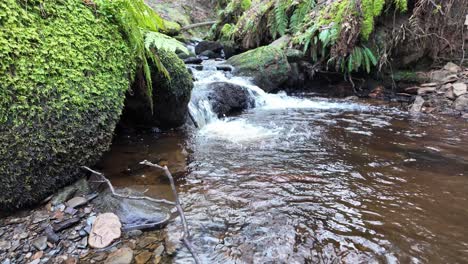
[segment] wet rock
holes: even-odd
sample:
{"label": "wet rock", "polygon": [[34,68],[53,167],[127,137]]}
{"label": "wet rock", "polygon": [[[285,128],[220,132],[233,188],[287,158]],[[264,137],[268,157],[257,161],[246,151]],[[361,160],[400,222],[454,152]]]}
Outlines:
{"label": "wet rock", "polygon": [[79,249],[83,249],[87,248],[88,242],[87,237],[83,237],[80,241],[77,246]]}
{"label": "wet rock", "polygon": [[132,230],[128,232],[127,231],[127,235],[130,237],[137,237],[142,235],[144,233],[140,230]]}
{"label": "wet rock", "polygon": [[82,197],[75,197],[67,201],[67,203],[68,207],[73,208],[79,207],[86,204],[89,201],[86,198]]}
{"label": "wet rock", "polygon": [[456,99],[454,103],[454,108],[458,111],[468,112],[468,94],[464,94]]}
{"label": "wet rock", "polygon": [[196,57],[191,57],[184,59],[184,63],[187,64],[200,64],[204,61],[200,58]]}
{"label": "wet rock", "polygon": [[132,262],[133,258],[133,250],[127,247],[126,247],[116,250],[108,256],[104,263],[107,264],[129,264]]}
{"label": "wet rock", "polygon": [[67,207],[64,212],[70,215],[74,215],[79,211],[71,207]]}
{"label": "wet rock", "polygon": [[95,248],[103,248],[109,246],[113,241],[121,236],[121,228],[122,226],[118,216],[112,213],[105,213],[97,216],[96,220],[94,221],[88,243],[90,247]]}
{"label": "wet rock", "polygon": [[279,90],[291,77],[291,67],[283,50],[276,47],[268,46],[264,46],[240,54],[232,57],[227,62],[235,67],[235,74],[252,77],[254,83],[265,91],[268,92]]}
{"label": "wet rock", "polygon": [[200,41],[195,47],[195,53],[198,55],[206,51],[211,51],[220,55],[222,50],[223,50],[223,46],[219,42],[211,41]]}
{"label": "wet rock", "polygon": [[425,101],[421,96],[417,96],[415,99],[415,100],[411,106],[410,111],[412,113],[417,113],[421,112],[423,106],[425,102]]}
{"label": "wet rock", "polygon": [[[97,209],[102,212],[114,212],[119,218],[125,231],[151,229],[160,227],[168,222],[170,218],[170,215],[167,208],[153,202],[145,200],[132,200],[116,198],[109,193],[106,193],[101,195],[97,203]],[[120,191],[127,194],[136,196],[142,194],[131,190],[125,189]]]}
{"label": "wet rock", "polygon": [[58,232],[65,229],[70,227],[80,222],[80,218],[78,217],[73,217],[73,218],[57,223],[53,224],[52,227],[55,232]]}
{"label": "wet rock", "polygon": [[4,260],[0,263],[3,264],[11,264],[11,260],[8,258]]}
{"label": "wet rock", "polygon": [[144,250],[146,251],[143,251],[135,257],[135,260],[136,264],[144,264],[148,262],[152,256],[152,254],[151,252]]}
{"label": "wet rock", "polygon": [[199,57],[202,58],[207,57],[205,58],[212,59],[216,59],[221,57],[221,54],[210,50],[206,50],[199,54]]}
{"label": "wet rock", "polygon": [[45,250],[47,247],[47,236],[42,236],[37,238],[33,240],[32,241],[32,245],[37,249],[41,251]]}
{"label": "wet rock", "polygon": [[47,226],[44,231],[48,241],[53,243],[57,243],[60,239],[60,238],[54,231],[51,226]]}
{"label": "wet rock", "polygon": [[453,86],[453,94],[457,97],[461,96],[462,95],[467,93],[467,85],[464,83],[454,83]]}
{"label": "wet rock", "polygon": [[217,65],[216,68],[217,70],[222,71],[233,71],[233,67],[230,65]]}
{"label": "wet rock", "polygon": [[[248,90],[243,87],[239,85],[234,84],[225,82],[216,82],[208,84],[198,95],[194,95],[195,100],[194,101],[198,103],[198,97],[201,99],[208,98],[212,109],[219,117],[226,116],[241,112],[243,110],[250,108],[254,106],[254,101],[250,94]],[[198,120],[195,121],[199,122]]]}

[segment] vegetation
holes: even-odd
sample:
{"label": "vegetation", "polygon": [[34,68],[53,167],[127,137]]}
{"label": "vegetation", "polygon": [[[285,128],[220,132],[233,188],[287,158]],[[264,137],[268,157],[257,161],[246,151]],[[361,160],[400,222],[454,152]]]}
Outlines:
{"label": "vegetation", "polygon": [[[178,42],[156,32],[164,29],[166,23],[140,0],[107,0],[91,1],[73,0],[59,1],[49,4],[41,0],[6,0],[0,2],[0,200],[1,208],[21,207],[42,199],[56,188],[76,179],[79,174],[79,166],[94,163],[109,146],[114,129],[120,117],[124,104],[125,95],[139,70],[144,70],[146,82],[151,84],[151,66],[169,78],[167,71],[159,59],[158,52],[164,50],[182,49]],[[148,97],[152,100],[152,85],[146,85]]]}
{"label": "vegetation", "polygon": [[[292,46],[301,47],[311,58],[315,62],[324,62],[328,65],[334,65],[338,71],[351,72],[363,70],[370,71],[371,66],[376,65],[378,60],[367,44],[370,35],[373,31],[376,18],[381,15],[385,8],[392,8],[400,12],[407,11],[407,0],[364,0],[360,1],[350,0],[342,0],[334,1],[330,4],[319,4],[314,0],[256,0],[251,5],[250,9],[238,16],[238,10],[242,10],[241,5],[235,1],[230,2],[225,10],[220,15],[220,21],[225,21],[231,18],[227,23],[222,23],[216,26],[221,27],[220,34],[213,37],[224,39],[230,39],[240,42],[245,49],[249,49],[270,43],[281,36],[288,35],[293,35]],[[237,8],[232,7],[237,4]]]}

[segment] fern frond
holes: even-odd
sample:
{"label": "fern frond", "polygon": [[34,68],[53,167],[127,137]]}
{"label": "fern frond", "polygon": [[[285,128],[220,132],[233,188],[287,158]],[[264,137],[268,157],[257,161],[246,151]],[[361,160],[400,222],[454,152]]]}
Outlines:
{"label": "fern frond", "polygon": [[189,52],[185,45],[179,41],[173,38],[161,33],[155,32],[150,31],[145,34],[145,45],[146,49],[150,49],[152,47],[156,48],[157,50],[162,49],[173,52],[175,52],[178,50],[184,52],[185,54],[189,54]]}

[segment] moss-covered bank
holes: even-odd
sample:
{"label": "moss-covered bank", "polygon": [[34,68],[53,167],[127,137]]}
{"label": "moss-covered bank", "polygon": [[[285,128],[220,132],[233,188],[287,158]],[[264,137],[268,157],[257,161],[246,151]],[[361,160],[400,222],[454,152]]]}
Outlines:
{"label": "moss-covered bank", "polygon": [[79,0],[55,1],[54,4],[36,0],[23,1],[17,0],[5,0],[0,2],[0,209],[10,209],[25,206],[44,198],[57,187],[62,186],[77,178],[80,173],[79,166],[93,164],[108,147],[111,141],[112,135],[124,104],[124,95],[129,86],[130,74],[133,64],[128,48],[117,26],[106,17],[97,15],[94,7],[89,7]]}

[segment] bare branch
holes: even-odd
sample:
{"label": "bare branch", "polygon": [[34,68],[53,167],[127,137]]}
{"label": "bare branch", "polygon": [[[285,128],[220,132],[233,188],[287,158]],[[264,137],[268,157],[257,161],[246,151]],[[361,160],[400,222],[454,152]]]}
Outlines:
{"label": "bare branch", "polygon": [[89,167],[83,166],[82,168],[87,170],[94,174],[99,176],[102,180],[102,182],[106,183],[108,186],[112,194],[113,195],[117,197],[128,199],[139,200],[147,200],[153,202],[167,204],[172,206],[176,205],[175,203],[164,199],[155,199],[150,197],[144,196],[137,196],[125,195],[117,193],[114,188],[110,181],[101,173],[97,171],[90,169]]}
{"label": "bare branch", "polygon": [[154,164],[146,160],[141,162],[140,163],[140,164],[145,165],[163,170],[165,174],[169,179],[172,191],[176,201],[175,205],[181,218],[182,223],[184,231],[184,236],[183,234],[182,240],[187,248],[190,252],[194,259],[196,264],[197,264],[201,263],[198,257],[193,249],[193,247],[189,239],[190,235],[185,215],[181,206],[179,196],[178,196],[173,177],[166,165],[163,167],[157,164]]}

